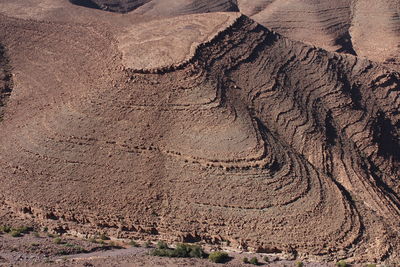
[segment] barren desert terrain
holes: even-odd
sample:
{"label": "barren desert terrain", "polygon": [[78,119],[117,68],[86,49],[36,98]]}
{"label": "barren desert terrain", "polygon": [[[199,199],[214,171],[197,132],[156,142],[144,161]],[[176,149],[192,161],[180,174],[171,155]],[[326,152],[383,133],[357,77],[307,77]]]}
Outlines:
{"label": "barren desert terrain", "polygon": [[[145,248],[115,249],[130,240],[199,243],[211,251],[221,247],[235,255],[229,265],[240,266],[242,253],[260,253],[274,255],[289,262],[275,262],[276,266],[293,265],[296,260],[307,261],[308,266],[330,265],[340,260],[356,264],[375,263],[400,264],[400,3],[396,0],[26,0],[0,0],[0,227],[0,264],[24,264],[43,264],[50,259],[61,265],[83,263],[73,257],[77,253],[96,266],[114,266],[112,260],[128,266],[179,266],[212,264],[207,261],[194,259],[167,259],[148,256]],[[74,243],[61,254],[71,258],[61,261],[59,248],[51,238],[70,238]],[[22,237],[12,237],[4,230],[6,226],[30,228]],[[117,244],[99,244],[87,241],[104,234]],[[110,261],[95,260],[90,253],[109,253]],[[40,248],[33,251],[27,244],[33,242]]]}

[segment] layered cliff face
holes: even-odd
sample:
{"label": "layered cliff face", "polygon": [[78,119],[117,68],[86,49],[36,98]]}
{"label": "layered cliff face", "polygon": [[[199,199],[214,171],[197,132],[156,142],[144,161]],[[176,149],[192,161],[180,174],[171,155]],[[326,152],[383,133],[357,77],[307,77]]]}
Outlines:
{"label": "layered cliff face", "polygon": [[331,52],[283,37],[238,13],[209,13],[127,23],[121,21],[132,21],[134,14],[106,14],[104,24],[77,24],[53,10],[47,13],[45,22],[22,19],[27,15],[0,16],[0,41],[7,51],[1,53],[0,69],[4,69],[12,90],[0,128],[0,194],[3,204],[57,231],[91,234],[101,231],[116,237],[160,238],[177,241],[231,242],[232,246],[270,252],[287,251],[328,258],[350,257],[358,261],[398,259],[399,244],[400,148],[400,77],[399,73],[377,63],[349,55]]}

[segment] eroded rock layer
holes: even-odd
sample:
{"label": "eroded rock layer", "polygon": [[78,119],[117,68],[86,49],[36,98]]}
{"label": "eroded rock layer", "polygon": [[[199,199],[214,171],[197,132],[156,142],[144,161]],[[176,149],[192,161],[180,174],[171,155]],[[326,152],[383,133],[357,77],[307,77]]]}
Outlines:
{"label": "eroded rock layer", "polygon": [[[13,71],[13,92],[7,104],[5,119],[1,124],[0,149],[0,174],[1,198],[6,204],[25,216],[34,216],[35,220],[59,232],[68,231],[85,235],[103,232],[115,237],[133,237],[218,243],[228,239],[233,246],[261,251],[287,251],[327,257],[351,257],[364,260],[380,260],[400,258],[398,234],[400,184],[399,175],[400,74],[364,59],[329,52],[282,37],[242,15],[210,13],[196,16],[192,21],[186,15],[161,22],[159,26],[169,28],[152,36],[155,21],[139,24],[141,28],[109,33],[107,29],[68,22],[41,22],[0,16],[0,41],[5,45]],[[131,51],[161,51],[167,41],[173,47],[183,47],[182,54],[165,51],[139,65]],[[194,39],[180,29],[192,29],[201,33]],[[143,45],[130,35],[132,30],[142,39]],[[213,21],[216,27],[210,31],[208,24]],[[172,30],[177,38],[168,39]]]}

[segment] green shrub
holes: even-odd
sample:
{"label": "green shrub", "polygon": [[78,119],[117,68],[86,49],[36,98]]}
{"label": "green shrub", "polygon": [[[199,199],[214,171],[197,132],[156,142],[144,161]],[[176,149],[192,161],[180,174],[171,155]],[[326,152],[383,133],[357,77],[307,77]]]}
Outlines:
{"label": "green shrub", "polygon": [[20,237],[21,236],[21,232],[17,230],[12,230],[10,233],[11,236],[14,237]]}
{"label": "green shrub", "polygon": [[155,249],[150,252],[150,255],[154,256],[163,257],[175,257],[172,249]]}
{"label": "green shrub", "polygon": [[178,244],[175,249],[168,248],[163,245],[161,246],[157,246],[157,248],[153,250],[152,250],[150,254],[154,256],[165,257],[169,257],[190,258],[204,258],[205,254],[203,250],[200,246],[194,245],[182,244]]}
{"label": "green shrub", "polygon": [[376,267],[376,264],[367,264],[366,267]]}
{"label": "green shrub", "polygon": [[244,262],[242,263],[249,264],[249,259],[246,257],[244,257],[242,261]]}
{"label": "green shrub", "polygon": [[132,239],[129,243],[130,246],[135,247],[140,247],[140,245],[136,242],[133,240]]}
{"label": "green shrub", "polygon": [[151,248],[152,247],[151,242],[147,241],[144,243],[144,247],[147,248]]}
{"label": "green shrub", "polygon": [[94,238],[90,238],[88,241],[92,243],[98,243],[98,241]]}
{"label": "green shrub", "polygon": [[229,260],[229,257],[227,253],[225,252],[219,251],[215,251],[217,252],[212,252],[208,257],[209,260],[215,263],[223,263]]}
{"label": "green shrub", "polygon": [[58,255],[69,255],[69,252],[65,250],[60,250],[62,251],[59,251],[55,254]]}
{"label": "green shrub", "polygon": [[11,232],[11,227],[6,225],[4,225],[0,227],[0,232],[8,233]]}
{"label": "green shrub", "polygon": [[267,263],[269,262],[269,257],[268,256],[264,256],[263,260]]}
{"label": "green shrub", "polygon": [[32,228],[25,226],[24,226],[14,229],[18,231],[21,233],[29,233],[32,229]]}
{"label": "green shrub", "polygon": [[206,257],[206,253],[204,251],[201,246],[197,245],[192,245],[190,250],[189,255],[192,258],[202,258]]}
{"label": "green shrub", "polygon": [[157,246],[156,245],[157,249],[167,249],[169,248],[167,243],[163,241],[158,241]]}
{"label": "green shrub", "polygon": [[296,262],[296,267],[303,267],[304,266],[303,262]]}
{"label": "green shrub", "polygon": [[340,260],[340,261],[336,263],[336,266],[341,267],[347,267],[348,265],[344,260]]}
{"label": "green shrub", "polygon": [[249,264],[258,265],[259,264],[258,259],[257,257],[252,257],[254,258],[251,258],[249,262],[251,263]]}
{"label": "green shrub", "polygon": [[190,245],[182,244],[177,244],[175,251],[174,249],[174,254],[176,257],[180,257],[184,258],[186,257],[190,257],[191,247]]}
{"label": "green shrub", "polygon": [[87,253],[88,251],[82,247],[80,246],[74,246],[75,250],[79,253]]}
{"label": "green shrub", "polygon": [[63,242],[61,238],[59,237],[55,237],[57,238],[54,238],[53,242],[56,244],[62,244]]}
{"label": "green shrub", "polygon": [[103,234],[100,235],[99,239],[104,240],[102,241],[106,240],[110,240],[110,238],[103,233]]}

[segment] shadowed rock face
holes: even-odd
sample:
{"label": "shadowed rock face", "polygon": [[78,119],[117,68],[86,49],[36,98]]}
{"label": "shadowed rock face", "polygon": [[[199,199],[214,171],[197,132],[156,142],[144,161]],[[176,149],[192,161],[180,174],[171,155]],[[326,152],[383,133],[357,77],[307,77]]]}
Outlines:
{"label": "shadowed rock face", "polygon": [[[330,52],[283,37],[242,15],[234,13],[212,13],[160,19],[130,24],[121,22],[120,15],[108,13],[103,26],[75,24],[69,20],[52,22],[51,15],[43,22],[0,16],[0,42],[4,44],[13,70],[13,93],[7,104],[5,120],[1,122],[0,151],[0,198],[25,216],[33,216],[42,224],[57,230],[85,233],[107,232],[110,236],[136,238],[162,238],[173,241],[204,240],[214,244],[228,239],[234,247],[249,247],[261,252],[278,251],[295,251],[329,259],[347,257],[364,261],[399,259],[400,180],[399,141],[400,76],[398,72],[358,57]],[[125,26],[117,32],[113,23]],[[123,18],[130,21],[130,12]]]}
{"label": "shadowed rock face", "polygon": [[192,13],[214,12],[221,11],[238,11],[236,1],[232,0],[156,0],[70,0],[71,3],[87,7],[96,8],[108,11],[123,13],[129,12],[138,9],[139,14],[144,12],[155,15],[169,15],[181,13],[188,11]]}

